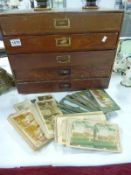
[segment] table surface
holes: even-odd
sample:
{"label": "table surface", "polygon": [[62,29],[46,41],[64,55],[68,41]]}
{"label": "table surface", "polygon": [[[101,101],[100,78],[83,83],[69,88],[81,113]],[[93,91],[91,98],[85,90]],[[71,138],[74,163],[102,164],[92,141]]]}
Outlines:
{"label": "table surface", "polygon": [[[1,95],[0,96],[0,141],[1,139],[0,146],[0,168],[7,168],[25,166],[49,165],[58,166],[88,166],[105,165],[123,163],[127,163],[131,162],[131,119],[131,88],[127,88],[120,85],[121,78],[119,74],[113,73],[111,79],[109,86],[106,90],[110,96],[114,99],[121,108],[121,110],[111,113],[108,115],[110,123],[115,123],[119,125],[120,129],[120,136],[122,148],[122,153],[107,153],[103,152],[91,151],[68,148],[58,144],[53,141],[45,147],[44,147],[39,151],[34,151],[30,149],[30,148],[16,131],[10,124],[7,119],[10,114],[15,112],[13,105],[26,99],[32,99],[40,95],[47,95],[47,93],[27,94],[19,94],[15,88],[9,89],[11,90]],[[0,66],[7,70],[7,71],[11,73],[8,60],[7,58],[0,58]],[[73,92],[62,92],[58,93],[49,93],[54,96],[58,101],[66,95]]]}

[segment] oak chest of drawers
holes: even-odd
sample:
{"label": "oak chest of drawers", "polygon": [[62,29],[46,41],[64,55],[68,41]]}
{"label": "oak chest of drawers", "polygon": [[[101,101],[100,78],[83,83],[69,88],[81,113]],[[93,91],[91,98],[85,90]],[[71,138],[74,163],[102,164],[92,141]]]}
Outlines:
{"label": "oak chest of drawers", "polygon": [[4,42],[6,49],[13,74],[15,78],[16,85],[20,93],[45,92],[57,91],[80,90],[88,88],[107,88],[109,84],[117,46],[117,43],[121,26],[123,15],[123,11],[107,10],[102,10],[75,10],[55,11],[33,12],[35,11],[6,13],[0,15],[0,24]]}

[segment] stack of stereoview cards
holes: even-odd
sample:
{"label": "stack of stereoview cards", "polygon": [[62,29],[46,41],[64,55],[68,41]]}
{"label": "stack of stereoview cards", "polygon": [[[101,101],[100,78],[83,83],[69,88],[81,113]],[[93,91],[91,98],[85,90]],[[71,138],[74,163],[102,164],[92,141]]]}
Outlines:
{"label": "stack of stereoview cards", "polygon": [[106,92],[106,91],[99,89],[91,89],[89,90],[85,90],[74,93],[73,93],[70,95],[65,96],[59,103],[59,106],[61,110],[64,114],[79,113],[87,112],[98,111],[102,111],[106,114],[110,112],[116,111],[120,109],[120,108],[115,102]]}
{"label": "stack of stereoview cards", "polygon": [[63,116],[65,117],[60,117],[60,116],[56,118],[55,127],[56,131],[55,132],[55,140],[60,144],[70,147],[85,149],[94,150],[106,151],[115,152],[121,152],[120,140],[119,135],[119,130],[118,125],[107,122],[104,114],[101,110],[97,112],[82,113],[76,114],[67,114]]}
{"label": "stack of stereoview cards", "polygon": [[46,96],[36,97],[38,98],[30,101],[28,100],[26,100],[24,101],[15,105],[14,107],[15,107],[17,113],[13,114],[11,114],[8,118],[9,121],[15,128],[23,137],[28,144],[32,147],[32,149],[36,150],[42,147],[53,139],[54,135],[54,127],[55,117],[59,115],[62,115],[62,113],[59,108],[58,109],[55,99],[51,96],[50,95]]}
{"label": "stack of stereoview cards", "polygon": [[[80,91],[67,96],[58,103],[51,95],[39,96],[35,99],[31,100],[26,100],[22,102],[15,105],[16,113],[9,116],[8,120],[17,130],[34,150],[36,150],[42,147],[48,143],[54,138],[57,143],[70,147],[85,149],[105,151],[121,152],[119,134],[119,130],[118,126],[107,121],[106,117],[104,113],[114,111],[120,109],[119,107],[110,97],[104,90],[87,90],[85,91]],[[65,104],[65,98],[67,101],[67,97],[72,99],[68,101],[73,104]],[[67,113],[69,114],[62,114]]]}

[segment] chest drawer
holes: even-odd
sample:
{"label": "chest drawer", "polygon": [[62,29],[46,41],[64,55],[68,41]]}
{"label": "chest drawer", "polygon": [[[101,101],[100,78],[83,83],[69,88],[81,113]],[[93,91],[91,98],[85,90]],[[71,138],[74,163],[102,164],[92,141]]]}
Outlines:
{"label": "chest drawer", "polygon": [[115,50],[107,50],[105,51],[97,51],[79,52],[67,52],[47,53],[29,54],[19,54],[11,55],[9,56],[9,60],[11,64],[12,68],[12,70],[19,71],[24,70],[22,71],[27,70],[31,71],[33,69],[39,70],[40,69],[56,67],[58,68],[65,67],[78,66],[82,66],[82,67],[86,65],[92,67],[95,65],[99,66],[97,67],[107,66],[107,68],[109,64],[109,68],[111,66],[113,61],[114,61],[115,51]]}
{"label": "chest drawer", "polygon": [[16,72],[14,70],[15,77],[17,81],[17,82],[28,81],[43,81],[62,80],[77,79],[94,78],[99,77],[97,78],[104,77],[109,77],[109,75],[111,71],[111,66],[107,65],[103,66],[99,66],[95,65],[93,67],[87,66],[82,67],[78,66],[76,67],[72,67],[54,68],[45,69],[25,70],[20,70]]}
{"label": "chest drawer", "polygon": [[54,80],[73,79],[95,77],[109,77],[111,71],[112,65],[114,58],[115,51],[110,50],[108,51],[100,51],[78,52],[72,52],[67,54],[69,55],[65,55],[68,53],[44,54],[37,54],[15,55],[11,55],[10,58],[10,62],[12,66],[12,69],[17,80],[18,81],[43,81]]}
{"label": "chest drawer", "polygon": [[106,31],[110,32],[111,31],[119,31],[123,14],[121,11],[111,11],[87,10],[69,11],[64,10],[66,11],[55,11],[37,12],[31,11],[20,13],[13,13],[2,15],[0,20],[1,26],[2,31],[5,36],[16,35],[33,35],[55,33],[77,33],[94,32],[99,31],[101,32]]}
{"label": "chest drawer", "polygon": [[58,82],[54,81],[50,82],[50,81],[45,82],[45,81],[27,82],[21,82],[17,83],[17,87],[19,92],[22,93],[26,93],[43,92],[49,92],[58,91],[56,92],[63,91],[69,91],[80,90],[90,88],[106,88],[108,86],[109,78],[88,78],[90,79],[85,79],[83,80],[79,79],[75,80],[57,81]]}
{"label": "chest drawer", "polygon": [[6,48],[9,54],[18,53],[29,53],[48,52],[58,52],[73,51],[77,51],[92,50],[115,49],[118,37],[118,33],[89,33],[85,34],[74,34],[66,35],[68,34],[62,35],[57,35],[29,36],[21,36],[17,38],[15,37],[5,37],[4,39]]}

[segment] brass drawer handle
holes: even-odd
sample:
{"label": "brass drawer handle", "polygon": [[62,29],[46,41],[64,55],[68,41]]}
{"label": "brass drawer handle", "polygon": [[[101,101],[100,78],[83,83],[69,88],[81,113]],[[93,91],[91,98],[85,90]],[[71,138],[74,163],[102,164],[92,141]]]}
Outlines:
{"label": "brass drawer handle", "polygon": [[67,90],[71,88],[71,84],[69,83],[60,83],[59,86],[60,89]]}
{"label": "brass drawer handle", "polygon": [[69,55],[64,55],[62,56],[57,56],[56,59],[57,63],[62,64],[70,63],[71,59],[71,56]]}
{"label": "brass drawer handle", "polygon": [[56,38],[56,46],[59,47],[70,47],[71,45],[71,38],[69,37],[63,37],[59,38]]}
{"label": "brass drawer handle", "polygon": [[56,71],[58,72],[58,75],[63,76],[70,75],[71,74],[71,70],[69,69],[64,69]]}
{"label": "brass drawer handle", "polygon": [[70,28],[70,19],[68,18],[65,18],[61,19],[54,19],[54,27],[57,29],[65,29]]}

